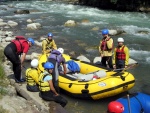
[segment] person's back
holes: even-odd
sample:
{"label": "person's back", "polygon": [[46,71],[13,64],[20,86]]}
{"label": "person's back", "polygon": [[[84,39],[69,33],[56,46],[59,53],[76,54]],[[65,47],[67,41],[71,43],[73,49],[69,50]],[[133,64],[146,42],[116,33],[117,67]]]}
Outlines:
{"label": "person's back", "polygon": [[59,85],[58,81],[59,75],[58,68],[60,65],[61,63],[64,69],[64,73],[65,75],[67,70],[64,57],[63,58],[62,53],[65,51],[61,48],[58,48],[58,50],[53,50],[50,54],[48,58],[48,61],[53,63],[54,67],[54,71],[52,73],[53,78],[53,82],[54,86],[58,93],[59,91]]}
{"label": "person's back", "polygon": [[39,75],[37,67],[38,65],[38,60],[37,59],[33,59],[31,62],[31,68],[27,69],[26,72],[26,76],[27,86],[26,87],[28,91],[34,92],[38,92],[40,90],[38,89],[39,79],[38,81]]}

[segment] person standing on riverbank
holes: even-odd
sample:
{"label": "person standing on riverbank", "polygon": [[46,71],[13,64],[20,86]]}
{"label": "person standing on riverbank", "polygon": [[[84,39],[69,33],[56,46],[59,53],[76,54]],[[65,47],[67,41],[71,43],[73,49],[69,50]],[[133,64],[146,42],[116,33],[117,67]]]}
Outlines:
{"label": "person standing on riverbank", "polygon": [[31,62],[31,68],[28,68],[26,71],[26,79],[27,83],[26,87],[28,91],[34,92],[38,92],[39,90],[38,83],[39,85],[38,81],[39,75],[37,67],[38,67],[39,61],[37,59],[33,59]]}
{"label": "person standing on riverbank", "polygon": [[122,68],[126,68],[128,64],[129,60],[129,51],[128,47],[124,45],[124,39],[120,37],[120,38],[117,39],[118,45],[114,50],[113,61],[113,68],[115,69],[118,68],[116,69]]}
{"label": "person standing on riverbank", "polygon": [[54,49],[56,50],[57,48],[57,46],[53,38],[53,34],[52,33],[48,33],[48,36],[47,34],[48,38],[43,40],[42,43],[42,53],[45,54],[52,52],[50,51]]}
{"label": "person standing on riverbank", "polygon": [[110,36],[109,38],[109,34],[108,36],[109,32],[108,29],[103,29],[102,32],[103,39],[100,41],[99,50],[101,58],[101,62],[103,66],[107,67],[106,61],[108,63],[109,67],[109,68],[113,68],[112,61],[112,56],[113,44],[113,40]]}
{"label": "person standing on riverbank", "polygon": [[53,63],[49,62],[46,62],[44,65],[44,72],[41,73],[39,77],[39,84],[40,94],[41,98],[47,101],[54,101],[58,103],[63,107],[65,107],[67,103],[67,100],[58,94],[57,90],[56,92],[54,85],[53,87],[53,79],[52,81],[53,77],[52,74],[54,67]]}
{"label": "person standing on riverbank", "polygon": [[25,59],[27,53],[30,47],[34,45],[35,43],[33,39],[32,38],[28,38],[27,41],[24,36],[18,36],[14,37],[17,39],[11,41],[11,43],[10,43],[6,46],[4,50],[4,54],[7,58],[13,65],[13,70],[15,78],[15,81],[19,83],[20,82],[25,82],[25,80],[21,78],[21,70],[23,66],[23,63]]}

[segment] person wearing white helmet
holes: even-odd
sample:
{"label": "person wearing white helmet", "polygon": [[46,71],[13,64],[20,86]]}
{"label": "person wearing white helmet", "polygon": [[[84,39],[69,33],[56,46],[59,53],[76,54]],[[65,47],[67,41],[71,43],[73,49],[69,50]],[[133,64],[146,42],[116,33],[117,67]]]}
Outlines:
{"label": "person wearing white helmet", "polygon": [[57,46],[54,39],[53,38],[53,34],[52,33],[48,33],[47,36],[47,38],[42,41],[42,53],[45,54],[52,52],[51,51],[51,50],[56,49],[57,49]]}
{"label": "person wearing white helmet", "polygon": [[119,69],[126,68],[127,67],[129,60],[129,51],[128,47],[124,45],[124,39],[121,37],[120,36],[117,40],[118,44],[116,48],[114,49],[113,62],[113,68],[116,69],[116,68],[118,69],[121,68]]}
{"label": "person wearing white helmet", "polygon": [[57,49],[62,55],[64,53],[64,49],[63,48],[59,48]]}
{"label": "person wearing white helmet", "polygon": [[59,77],[58,78],[59,74],[59,70],[58,70],[60,65],[62,64],[64,71],[63,75],[64,74],[65,75],[67,71],[66,63],[65,59],[62,54],[64,53],[64,49],[63,48],[59,48],[56,50],[52,50],[48,58],[48,61],[53,63],[54,67],[54,70],[52,74],[53,78],[53,83],[55,88],[58,93],[59,91],[59,86],[58,79]]}
{"label": "person wearing white helmet", "polygon": [[37,59],[33,59],[31,62],[31,68],[27,69],[26,72],[26,79],[27,83],[26,87],[28,91],[34,92],[38,92],[39,90],[38,86],[39,82],[38,80],[39,76],[38,69],[37,68],[39,63]]}

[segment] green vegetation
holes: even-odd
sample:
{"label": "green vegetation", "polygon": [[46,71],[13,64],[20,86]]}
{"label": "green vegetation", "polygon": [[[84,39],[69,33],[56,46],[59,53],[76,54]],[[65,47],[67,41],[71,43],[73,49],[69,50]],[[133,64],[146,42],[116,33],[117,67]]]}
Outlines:
{"label": "green vegetation", "polygon": [[[1,100],[2,96],[7,94],[7,92],[5,88],[8,84],[6,81],[5,71],[4,70],[3,65],[4,57],[3,50],[0,49],[0,98]],[[0,107],[0,113],[9,113],[9,111],[8,111],[1,106]]]}
{"label": "green vegetation", "polygon": [[[2,95],[6,95],[7,94],[7,90],[6,92],[5,88],[8,84],[6,81],[7,78],[6,77],[5,72],[3,66],[4,57],[3,50],[0,50],[0,98],[2,98]],[[0,113],[1,113],[1,112],[0,111]]]}
{"label": "green vegetation", "polygon": [[1,106],[0,107],[0,113],[10,113],[6,110]]}

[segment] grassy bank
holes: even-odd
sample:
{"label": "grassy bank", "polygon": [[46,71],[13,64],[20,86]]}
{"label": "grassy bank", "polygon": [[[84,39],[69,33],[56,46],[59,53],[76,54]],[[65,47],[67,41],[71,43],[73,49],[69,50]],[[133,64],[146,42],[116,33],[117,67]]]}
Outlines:
{"label": "grassy bank", "polygon": [[[1,100],[3,96],[7,94],[7,92],[6,88],[8,85],[8,84],[5,80],[7,79],[5,73],[3,65],[4,59],[3,49],[2,51],[0,48],[0,98]],[[1,105],[0,107],[0,113],[8,113],[7,109],[6,111]]]}

